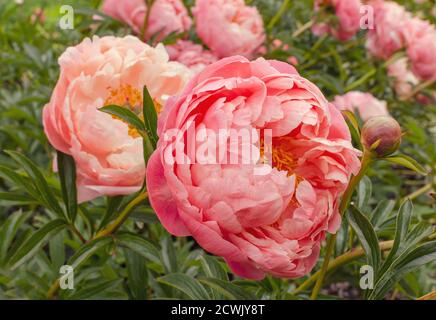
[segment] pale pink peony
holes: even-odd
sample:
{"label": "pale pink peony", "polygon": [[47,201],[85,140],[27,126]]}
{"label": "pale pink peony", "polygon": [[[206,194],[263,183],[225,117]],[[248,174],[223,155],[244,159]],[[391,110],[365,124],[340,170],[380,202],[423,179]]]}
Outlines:
{"label": "pale pink peony", "polygon": [[389,115],[386,101],[379,100],[371,94],[358,91],[351,91],[341,96],[336,96],[332,103],[340,110],[348,110],[359,114],[363,121],[365,121],[374,116]]}
{"label": "pale pink peony", "polygon": [[323,7],[332,7],[338,20],[337,26],[325,22],[317,23],[312,27],[312,31],[315,35],[319,36],[328,32],[338,39],[344,41],[350,39],[358,32],[360,25],[360,16],[361,18],[360,8],[362,4],[360,0],[315,0],[315,11],[323,10]]}
{"label": "pale pink peony", "polygon": [[405,44],[404,29],[404,23],[410,19],[410,14],[400,5],[394,2],[378,0],[373,0],[368,4],[373,7],[374,17],[374,28],[369,30],[367,36],[366,46],[370,53],[376,57],[384,59],[388,58],[397,51],[403,48]]}
{"label": "pale pink peony", "polygon": [[256,50],[261,46],[264,41],[265,37],[263,22],[262,18],[255,7],[246,6],[243,0],[197,0],[192,12],[195,18],[197,34],[206,45],[220,58],[235,55],[242,55],[250,58]]}
{"label": "pale pink peony", "polygon": [[412,71],[423,80],[431,80],[436,79],[436,30],[433,28],[424,33],[422,36],[417,37],[410,41],[407,49],[407,53],[412,65]]}
{"label": "pale pink peony", "polygon": [[413,89],[419,82],[419,80],[410,69],[408,65],[408,59],[406,56],[395,61],[388,66],[388,75],[393,78],[394,82],[394,88],[396,92],[400,99],[404,99],[410,95]]}
{"label": "pale pink peony", "polygon": [[135,130],[122,121],[98,110],[102,106],[113,104],[122,105],[140,115],[142,106],[142,87],[146,85],[157,106],[161,106],[169,95],[177,94],[184,85],[190,72],[186,67],[176,62],[168,62],[168,56],[163,46],[151,47],[132,36],[118,38],[109,36],[101,38],[95,36],[92,40],[88,38],[76,46],[68,48],[59,58],[60,75],[50,101],[43,109],[43,120],[45,133],[54,148],[72,156],[76,162],[77,172],[78,197],[80,202],[90,200],[101,195],[114,195],[129,194],[139,190],[143,182],[145,173],[142,148],[142,140]]}
{"label": "pale pink peony", "polygon": [[[148,22],[145,38],[149,39],[152,37],[159,41],[174,32],[179,33],[185,32],[191,27],[192,23],[187,11],[181,0],[155,0],[152,6]],[[129,25],[139,35],[143,27],[147,8],[144,0],[104,0],[102,7],[102,12]]]}
{"label": "pale pink peony", "polygon": [[[260,58],[252,62],[240,56],[226,58],[208,66],[191,80],[180,95],[169,100],[159,120],[158,130],[159,138],[157,148],[148,162],[146,179],[150,202],[165,228],[176,236],[192,236],[206,251],[223,257],[237,275],[253,279],[262,279],[266,273],[282,277],[296,278],[308,274],[315,264],[326,232],[336,232],[340,224],[338,209],[339,198],[347,186],[351,174],[359,171],[358,151],[352,147],[350,133],[341,113],[329,102],[315,85],[299,75],[292,66],[283,62],[270,61]],[[261,138],[268,129],[272,132],[272,167],[263,163],[237,161],[230,165],[229,161],[235,151],[230,145],[232,130],[251,132],[253,128],[263,131],[260,137],[255,130],[254,140]],[[214,161],[200,162],[196,157],[206,148]],[[214,145],[209,138],[223,131],[227,134]],[[248,144],[238,139],[236,152],[240,152]],[[258,168],[270,168],[265,174],[256,174]],[[181,152],[173,162],[174,150]],[[190,130],[194,130],[198,133],[190,136]]]}
{"label": "pale pink peony", "polygon": [[204,69],[206,66],[218,60],[218,58],[208,50],[204,50],[202,46],[186,40],[179,40],[174,44],[166,46],[167,51],[171,60],[180,62],[189,68],[195,73],[197,73]]}

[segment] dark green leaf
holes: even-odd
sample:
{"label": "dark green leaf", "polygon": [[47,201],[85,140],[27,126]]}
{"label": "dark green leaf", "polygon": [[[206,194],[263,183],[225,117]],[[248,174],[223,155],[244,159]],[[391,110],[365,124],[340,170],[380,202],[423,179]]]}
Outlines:
{"label": "dark green leaf", "polygon": [[145,85],[143,91],[143,112],[145,127],[148,136],[152,145],[153,150],[156,146],[158,138],[157,133],[157,113],[154,104],[153,100]]}
{"label": "dark green leaf", "polygon": [[127,280],[127,284],[130,294],[133,299],[139,300],[143,300],[147,299],[147,275],[146,261],[144,257],[132,250],[128,249],[124,249],[123,251],[126,258]]}
{"label": "dark green leaf", "polygon": [[19,163],[27,173],[32,180],[32,182],[47,206],[49,208],[59,215],[63,216],[64,213],[59,204],[53,193],[46,181],[43,175],[39,169],[30,159],[26,157],[22,154],[14,151],[4,151],[7,153]]}
{"label": "dark green leaf", "polygon": [[145,131],[145,127],[143,123],[136,114],[131,111],[130,110],[120,106],[115,105],[111,105],[107,106],[104,106],[98,110],[117,117],[121,120],[128,124],[132,126],[137,130],[139,134],[143,135]]}
{"label": "dark green leaf", "polygon": [[230,282],[218,279],[212,278],[200,278],[199,281],[209,287],[219,292],[229,299],[236,300],[253,300],[257,298],[240,287],[235,285]]}
{"label": "dark green leaf", "polygon": [[72,157],[61,152],[57,150],[57,162],[61,185],[61,189],[64,202],[67,210],[67,214],[71,222],[74,223],[77,213],[77,199],[76,176],[76,171],[75,162]]}
{"label": "dark green leaf", "polygon": [[357,203],[357,207],[359,210],[363,210],[366,205],[368,205],[372,192],[372,184],[370,179],[366,176],[365,175],[359,183],[357,191],[357,196],[358,200]]}
{"label": "dark green leaf", "polygon": [[395,201],[391,200],[383,200],[378,203],[376,207],[372,212],[370,216],[371,222],[375,229],[378,229],[385,220],[385,219],[392,211],[395,205]]}
{"label": "dark green leaf", "polygon": [[355,207],[351,206],[349,211],[347,213],[347,217],[350,224],[354,230],[361,243],[364,250],[367,256],[368,264],[372,266],[374,270],[374,274],[377,279],[377,272],[380,265],[381,257],[381,253],[379,245],[377,236],[368,218]]}
{"label": "dark green leaf", "polygon": [[413,209],[412,203],[410,200],[406,200],[399,209],[396,224],[396,230],[393,247],[392,248],[384,262],[381,269],[381,274],[386,271],[389,266],[393,261],[397,255],[397,251],[401,243],[405,240],[410,223],[412,215]]}
{"label": "dark green leaf", "polygon": [[159,264],[161,263],[158,249],[150,242],[144,238],[136,234],[130,233],[124,232],[126,233],[121,233],[116,236],[116,240],[117,244],[128,248],[134,251],[138,254],[149,260]]}
{"label": "dark green leaf", "polygon": [[49,236],[55,234],[61,230],[66,227],[65,221],[61,219],[58,219],[51,221],[38,230],[20,246],[20,248],[8,259],[8,263],[11,267],[11,269],[14,269],[31,257],[36,252]]}
{"label": "dark green leaf", "polygon": [[157,279],[159,283],[160,282],[175,288],[185,294],[189,297],[194,300],[206,300],[210,299],[210,297],[206,290],[201,283],[197,280],[185,274],[179,273],[173,273],[164,276]]}
{"label": "dark green leaf", "polygon": [[98,295],[103,292],[119,286],[122,280],[121,279],[118,279],[114,280],[107,280],[95,285],[88,286],[81,289],[76,292],[67,298],[70,300],[82,300],[91,298]]}

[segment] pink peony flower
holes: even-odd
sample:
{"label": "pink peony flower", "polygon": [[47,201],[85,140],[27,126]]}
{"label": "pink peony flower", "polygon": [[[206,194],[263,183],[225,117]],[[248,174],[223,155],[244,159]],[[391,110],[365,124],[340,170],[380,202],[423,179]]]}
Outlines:
{"label": "pink peony flower", "polygon": [[407,49],[407,53],[412,65],[412,71],[423,80],[429,80],[436,79],[436,30],[433,28],[421,36],[416,38],[412,40]]}
{"label": "pink peony flower", "polygon": [[349,110],[353,112],[358,112],[363,121],[365,121],[374,116],[389,115],[386,102],[381,100],[376,99],[372,94],[356,91],[351,91],[341,96],[336,96],[332,103],[340,110]]}
{"label": "pink peony flower", "polygon": [[[152,6],[148,22],[145,38],[149,39],[154,36],[159,41],[174,32],[181,33],[187,31],[191,26],[192,22],[181,0],[155,0]],[[143,27],[147,9],[146,5],[144,0],[104,0],[102,7],[102,12],[129,25],[135,32],[139,34]]]}
{"label": "pink peony flower", "polygon": [[197,0],[195,6],[192,10],[196,23],[196,30],[198,35],[205,44],[220,58],[235,55],[242,55],[247,57],[251,57],[257,48],[261,46],[265,39],[265,35],[262,18],[255,7],[246,6],[243,0]]}
{"label": "pink peony flower", "polygon": [[202,46],[189,41],[182,40],[178,40],[175,44],[166,46],[170,59],[170,60],[177,61],[183,64],[189,68],[195,73],[197,73],[204,69],[206,66],[218,60],[218,58],[208,50],[204,50]]}
{"label": "pink peony flower", "polygon": [[[349,130],[340,112],[328,102],[315,85],[299,75],[291,65],[277,61],[270,61],[260,58],[252,62],[240,56],[234,56],[219,61],[208,66],[191,80],[179,96],[170,99],[160,117],[158,126],[159,142],[148,163],[146,179],[150,201],[164,227],[171,233],[178,236],[191,236],[207,251],[223,257],[237,275],[253,279],[262,279],[266,273],[282,277],[301,277],[312,269],[318,257],[321,243],[327,232],[336,232],[339,226],[338,199],[348,184],[350,175],[358,172],[360,164],[358,159],[359,151],[352,147]],[[246,152],[251,142],[234,136],[243,132],[249,133],[255,142],[267,138],[266,132],[270,132],[271,144],[254,145]],[[243,159],[246,154],[264,155],[271,151],[272,165]],[[207,161],[201,157],[207,148]]]}
{"label": "pink peony flower", "polygon": [[107,37],[99,38],[95,36],[92,40],[88,38],[76,46],[68,48],[59,58],[60,75],[50,101],[43,109],[43,121],[45,133],[54,148],[72,156],[76,162],[77,172],[78,197],[80,202],[90,200],[101,195],[114,195],[129,194],[139,190],[144,179],[145,171],[142,150],[142,140],[136,130],[120,120],[98,110],[102,106],[113,104],[124,106],[141,116],[142,100],[142,89],[145,84],[155,101],[157,107],[163,104],[167,96],[175,94],[183,87],[190,73],[186,67],[176,62],[168,62],[168,56],[163,46],[151,47],[131,35],[124,38]]}
{"label": "pink peony flower", "polygon": [[407,56],[397,60],[388,66],[388,75],[393,78],[394,82],[394,88],[396,92],[400,99],[407,97],[411,93],[413,89],[419,82],[418,78],[414,74],[408,67],[408,60]]}
{"label": "pink peony flower", "polygon": [[315,35],[319,36],[328,32],[338,39],[344,41],[350,39],[358,32],[360,25],[360,20],[361,14],[360,12],[361,0],[315,0],[315,11],[322,10],[322,6],[332,6],[339,21],[337,27],[323,22],[316,24],[312,27],[312,31]]}
{"label": "pink peony flower", "polygon": [[411,45],[414,41],[424,36],[430,32],[434,32],[434,27],[428,21],[421,19],[417,17],[413,17],[406,20],[404,23],[403,33],[405,41],[407,46]]}
{"label": "pink peony flower", "polygon": [[388,58],[397,51],[403,48],[405,44],[404,31],[404,23],[410,18],[410,14],[400,5],[394,2],[378,0],[374,0],[369,3],[373,8],[374,12],[374,28],[369,30],[367,36],[366,46],[370,53],[376,57],[384,59]]}

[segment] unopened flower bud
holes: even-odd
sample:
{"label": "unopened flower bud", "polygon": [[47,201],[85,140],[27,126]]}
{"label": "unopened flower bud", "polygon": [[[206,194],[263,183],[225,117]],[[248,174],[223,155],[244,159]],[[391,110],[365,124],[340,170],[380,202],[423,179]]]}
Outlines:
{"label": "unopened flower bud", "polygon": [[375,116],[366,121],[363,126],[361,133],[361,141],[366,150],[370,150],[376,157],[384,157],[396,151],[401,143],[401,138],[402,134],[401,129],[398,123],[394,118],[387,116]]}

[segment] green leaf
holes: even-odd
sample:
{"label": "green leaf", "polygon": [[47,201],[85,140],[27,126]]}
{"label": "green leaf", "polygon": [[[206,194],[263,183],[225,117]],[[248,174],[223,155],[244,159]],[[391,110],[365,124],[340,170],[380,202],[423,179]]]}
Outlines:
{"label": "green leaf", "polygon": [[359,210],[363,210],[364,208],[368,203],[370,199],[372,192],[372,184],[370,179],[366,176],[365,175],[359,183],[357,191],[357,199],[358,199],[357,203],[357,207]]}
{"label": "green leaf", "polygon": [[383,159],[388,161],[392,163],[398,164],[405,167],[410,169],[418,173],[423,175],[427,175],[428,173],[417,161],[410,157],[403,154],[384,158]]}
{"label": "green leaf", "polygon": [[202,263],[202,268],[206,276],[211,278],[215,278],[228,281],[228,277],[227,273],[223,267],[220,264],[217,258],[206,254],[204,254],[200,257],[201,265]]}
{"label": "green leaf", "polygon": [[70,296],[69,295],[68,300],[82,300],[91,298],[105,291],[109,290],[118,286],[121,284],[122,279],[118,279],[114,280],[107,280],[95,285],[88,286],[81,289],[76,292]]}
{"label": "green leaf", "polygon": [[8,217],[3,223],[0,228],[0,265],[3,265],[4,261],[6,258],[8,249],[12,242],[19,229],[27,219],[31,213],[24,213],[20,210],[15,212]]}
{"label": "green leaf", "polygon": [[21,193],[9,192],[0,192],[0,200],[2,201],[2,205],[8,206],[17,205],[24,205],[33,204],[37,203],[37,201],[31,197],[27,195],[19,194]]}
{"label": "green leaf", "polygon": [[189,297],[194,300],[207,300],[211,298],[208,293],[201,283],[197,280],[185,274],[181,273],[173,273],[164,276],[157,279],[159,282],[175,288],[185,294]]}
{"label": "green leaf", "polygon": [[13,270],[30,258],[41,246],[48,238],[51,235],[55,234],[67,226],[65,221],[61,219],[58,219],[51,221],[38,230],[20,246],[18,250],[7,261]]}
{"label": "green leaf", "polygon": [[85,261],[99,250],[113,243],[113,237],[107,236],[105,237],[97,238],[81,246],[76,252],[69,260],[68,264],[72,266],[75,270],[79,268]]}
{"label": "green leaf", "polygon": [[348,221],[354,230],[361,243],[364,250],[367,256],[368,264],[372,266],[374,270],[374,275],[377,279],[377,273],[380,265],[381,257],[381,252],[377,236],[368,218],[355,207],[351,206],[347,214]]}
{"label": "green leaf", "polygon": [[144,135],[145,129],[145,128],[144,124],[136,114],[128,109],[120,106],[114,105],[110,105],[99,108],[99,111],[101,111],[117,117],[119,118],[126,123],[132,126],[137,130],[139,134]]}
{"label": "green leaf", "polygon": [[380,299],[384,297],[388,291],[392,289],[395,284],[403,277],[407,274],[428,263],[436,260],[436,241],[430,241],[416,248],[407,254],[404,254],[398,262],[390,266],[386,272],[382,276],[376,284],[373,291],[369,297],[370,300]]}
{"label": "green leaf", "polygon": [[117,244],[130,249],[145,258],[156,263],[161,264],[160,255],[158,250],[155,245],[150,242],[144,238],[136,234],[125,232],[116,235],[116,242]]}
{"label": "green leaf", "polygon": [[373,228],[378,229],[382,224],[385,220],[385,219],[392,211],[395,205],[395,201],[393,200],[388,200],[384,199],[379,202],[376,207],[370,214],[371,224],[375,227]]}
{"label": "green leaf", "polygon": [[33,183],[36,189],[42,198],[46,206],[53,211],[59,215],[64,217],[64,213],[59,204],[43,175],[39,169],[30,159],[26,157],[22,154],[14,151],[4,151],[8,154],[22,166],[32,180]]}
{"label": "green leaf", "polygon": [[70,222],[74,223],[77,213],[77,206],[78,208],[77,199],[76,176],[76,168],[74,159],[69,155],[67,155],[57,150],[57,162],[61,185],[61,189],[64,202],[67,210],[67,214],[69,218]]}
{"label": "green leaf", "polygon": [[169,236],[164,238],[161,241],[162,249],[161,253],[162,259],[165,269],[167,273],[174,273],[178,271],[178,261],[172,238]]}
{"label": "green leaf", "polygon": [[50,258],[52,262],[54,270],[58,270],[64,264],[66,257],[65,257],[64,232],[61,232],[57,234],[49,241],[49,248]]}
{"label": "green leaf", "polygon": [[360,134],[359,123],[355,115],[352,111],[348,110],[341,110],[342,115],[344,116],[346,120],[351,126],[354,131],[357,135],[357,137],[360,137]]}
{"label": "green leaf", "polygon": [[412,203],[410,200],[406,200],[401,206],[398,213],[396,224],[396,230],[393,247],[392,248],[384,262],[381,269],[381,274],[386,271],[389,266],[393,261],[397,255],[398,248],[399,248],[401,243],[405,240],[410,223],[412,215],[413,209]]}
{"label": "green leaf", "polygon": [[[20,187],[27,191],[27,193],[36,199],[40,199],[39,195],[36,191],[32,184],[30,179],[19,174],[10,168],[6,167],[7,166],[0,165],[0,176],[7,180],[11,182],[15,185]],[[43,201],[41,198],[41,202],[43,203]]]}
{"label": "green leaf", "polygon": [[242,289],[242,288],[230,282],[219,279],[211,278],[200,278],[199,281],[204,284],[213,289],[219,292],[229,299],[234,300],[255,300],[256,297]]}
{"label": "green leaf", "polygon": [[112,219],[115,215],[119,209],[122,202],[124,198],[124,196],[120,195],[118,196],[108,197],[107,204],[107,206],[105,214],[102,219],[98,228],[98,230],[100,230],[106,226]]}
{"label": "green leaf", "polygon": [[146,265],[146,261],[143,256],[130,249],[124,249],[123,251],[126,258],[127,280],[127,284],[130,294],[133,299],[139,300],[143,300],[147,299],[147,285],[148,275]]}
{"label": "green leaf", "polygon": [[157,114],[155,106],[152,99],[146,86],[144,86],[143,91],[143,112],[145,128],[148,136],[152,145],[155,150],[158,139],[157,132]]}

